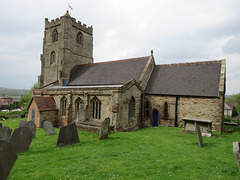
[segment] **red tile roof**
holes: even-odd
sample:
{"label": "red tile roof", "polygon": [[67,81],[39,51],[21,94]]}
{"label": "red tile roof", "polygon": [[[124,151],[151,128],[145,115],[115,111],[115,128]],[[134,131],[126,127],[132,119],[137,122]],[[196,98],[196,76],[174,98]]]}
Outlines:
{"label": "red tile roof", "polygon": [[33,102],[34,100],[40,112],[41,111],[49,111],[58,110],[57,106],[56,105],[55,101],[53,97],[33,97]]}

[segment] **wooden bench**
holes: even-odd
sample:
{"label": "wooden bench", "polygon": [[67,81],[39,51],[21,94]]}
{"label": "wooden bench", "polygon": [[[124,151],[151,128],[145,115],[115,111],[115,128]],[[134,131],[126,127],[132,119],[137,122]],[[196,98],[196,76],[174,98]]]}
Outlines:
{"label": "wooden bench", "polygon": [[211,133],[212,131],[212,125],[213,121],[212,120],[198,119],[186,118],[181,119],[185,122],[184,123],[183,129],[186,131],[196,131],[195,126],[195,121],[198,124],[202,133]]}

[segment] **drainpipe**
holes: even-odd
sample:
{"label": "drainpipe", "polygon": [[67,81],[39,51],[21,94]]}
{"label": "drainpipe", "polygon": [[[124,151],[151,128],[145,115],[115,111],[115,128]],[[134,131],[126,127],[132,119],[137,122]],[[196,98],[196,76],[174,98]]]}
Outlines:
{"label": "drainpipe", "polygon": [[175,109],[175,127],[178,127],[178,104],[179,96],[176,96]]}

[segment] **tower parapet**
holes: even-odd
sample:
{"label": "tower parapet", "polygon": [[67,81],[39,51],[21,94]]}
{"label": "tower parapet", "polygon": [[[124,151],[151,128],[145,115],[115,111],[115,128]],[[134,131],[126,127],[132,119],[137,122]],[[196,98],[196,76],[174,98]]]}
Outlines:
{"label": "tower parapet", "polygon": [[77,22],[75,18],[74,18],[69,15],[68,10],[65,15],[60,17],[60,20],[59,18],[53,19],[50,21],[49,22],[48,18],[45,18],[45,29],[52,28],[56,26],[57,26],[61,25],[63,17],[64,18],[70,18],[72,22],[73,26],[74,27],[91,35],[93,34],[93,27],[91,26],[87,26],[86,24],[82,24],[82,22],[78,21]]}

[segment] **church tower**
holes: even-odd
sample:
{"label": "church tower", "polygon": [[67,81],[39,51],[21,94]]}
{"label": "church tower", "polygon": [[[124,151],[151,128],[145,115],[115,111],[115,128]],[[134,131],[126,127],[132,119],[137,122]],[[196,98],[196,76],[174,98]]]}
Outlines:
{"label": "church tower", "polygon": [[71,17],[67,11],[65,15],[59,18],[49,21],[46,17],[45,22],[45,27],[43,43],[43,54],[41,54],[41,74],[38,78],[38,86],[41,87],[45,86],[54,82],[64,86],[68,83],[70,76],[71,71],[76,65],[80,64],[84,64],[93,63],[93,30],[92,26],[88,27],[80,22],[76,22],[75,18]]}

